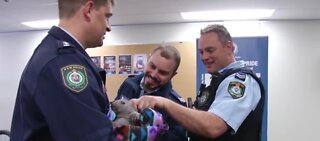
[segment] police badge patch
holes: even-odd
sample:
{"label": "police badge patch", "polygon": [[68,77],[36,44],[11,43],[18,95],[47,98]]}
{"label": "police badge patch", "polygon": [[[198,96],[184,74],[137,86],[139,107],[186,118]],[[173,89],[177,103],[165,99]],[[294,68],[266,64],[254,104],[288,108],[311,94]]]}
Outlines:
{"label": "police badge patch", "polygon": [[245,90],[245,85],[240,82],[234,81],[233,81],[229,83],[228,90],[229,94],[235,99],[241,98],[244,94]]}
{"label": "police badge patch", "polygon": [[206,88],[205,90],[204,90],[200,93],[200,97],[198,102],[198,106],[203,106],[206,102],[208,98],[210,93],[209,92]]}
{"label": "police badge patch", "polygon": [[62,78],[63,76],[63,81],[66,87],[73,91],[78,93],[85,89],[88,83],[87,76],[86,72],[85,67],[78,65],[69,65],[62,68],[61,67]]}

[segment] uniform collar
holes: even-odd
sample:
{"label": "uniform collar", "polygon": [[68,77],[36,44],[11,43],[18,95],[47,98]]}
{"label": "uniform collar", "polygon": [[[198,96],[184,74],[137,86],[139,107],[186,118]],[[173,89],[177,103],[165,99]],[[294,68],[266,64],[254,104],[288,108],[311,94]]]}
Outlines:
{"label": "uniform collar", "polygon": [[219,73],[222,73],[224,70],[238,68],[245,67],[245,65],[244,61],[240,60],[242,61],[236,61],[230,64],[226,67],[220,70],[219,69]]}
{"label": "uniform collar", "polygon": [[143,76],[140,82],[140,86],[141,90],[140,96],[147,94],[148,95],[154,93],[155,93],[161,88],[158,88],[150,92],[146,92],[144,89],[144,76]]}
{"label": "uniform collar", "polygon": [[79,45],[79,42],[64,30],[62,28],[55,26],[53,26],[48,32],[49,34],[53,36],[58,40],[65,41],[70,43],[79,49],[84,51],[83,47],[82,47],[80,43]]}
{"label": "uniform collar", "polygon": [[84,50],[84,47],[77,38],[76,39],[73,35],[63,28],[59,26],[56,26],[59,28],[64,31],[64,32],[70,36],[72,37],[70,38],[73,38]]}
{"label": "uniform collar", "polygon": [[75,46],[75,48],[81,52],[83,54],[89,58],[90,58],[90,57],[84,49],[79,42],[65,31],[62,29],[56,26],[54,26],[48,31],[49,35],[50,35],[57,39],[58,40],[64,41],[69,43]]}

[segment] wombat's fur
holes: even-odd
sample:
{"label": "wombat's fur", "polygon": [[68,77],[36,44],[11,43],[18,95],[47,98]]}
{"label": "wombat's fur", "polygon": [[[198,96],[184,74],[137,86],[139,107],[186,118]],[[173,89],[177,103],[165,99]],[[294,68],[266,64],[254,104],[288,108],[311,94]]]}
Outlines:
{"label": "wombat's fur", "polygon": [[138,120],[140,115],[137,111],[137,109],[133,106],[132,102],[129,101],[125,99],[118,99],[120,100],[116,100],[111,103],[111,107],[113,111],[114,111],[116,115],[116,119],[113,122],[113,126],[114,128],[123,126],[124,125],[136,125],[136,124]]}

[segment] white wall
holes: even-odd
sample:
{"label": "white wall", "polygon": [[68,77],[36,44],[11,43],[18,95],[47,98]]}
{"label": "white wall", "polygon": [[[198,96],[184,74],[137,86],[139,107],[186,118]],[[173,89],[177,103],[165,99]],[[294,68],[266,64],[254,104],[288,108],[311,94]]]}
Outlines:
{"label": "white wall", "polygon": [[0,129],[4,129],[8,130],[10,129],[12,113],[13,111],[15,99],[20,77],[23,70],[34,49],[40,42],[42,37],[46,35],[46,32],[41,32],[28,32],[12,33],[0,34]]}
{"label": "white wall", "polygon": [[269,141],[316,141],[320,140],[319,132],[320,130],[320,115],[319,111],[320,103],[319,101],[320,97],[319,93],[320,67],[320,21],[312,21],[310,22],[278,22],[268,24],[270,38],[269,51],[269,109],[268,113],[269,127]]}
{"label": "white wall", "polygon": [[[252,36],[269,35],[269,73],[268,126],[268,141],[280,141],[320,140],[320,136],[317,135],[320,130],[320,114],[318,108],[320,104],[318,101],[320,98],[317,87],[319,85],[320,59],[320,21],[275,21],[263,22],[259,24],[236,24],[238,27],[233,24],[226,24],[233,36]],[[10,129],[11,118],[15,100],[19,79],[25,65],[33,50],[47,32],[45,31],[34,31],[32,32],[0,34],[0,125],[0,129]],[[126,26],[114,27],[111,33],[107,34],[105,44],[135,44],[171,42],[184,41],[194,41],[198,37],[199,29],[209,23],[182,23],[180,24],[167,24],[145,25]]]}

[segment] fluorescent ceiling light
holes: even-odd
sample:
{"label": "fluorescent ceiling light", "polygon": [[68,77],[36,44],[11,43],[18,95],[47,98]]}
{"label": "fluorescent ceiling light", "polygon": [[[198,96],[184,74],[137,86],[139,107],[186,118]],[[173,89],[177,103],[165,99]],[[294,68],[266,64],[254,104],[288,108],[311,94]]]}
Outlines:
{"label": "fluorescent ceiling light", "polygon": [[39,29],[44,28],[49,28],[54,25],[58,25],[59,20],[57,19],[53,20],[46,20],[36,21],[22,22],[22,24],[33,28],[41,28]]}
{"label": "fluorescent ceiling light", "polygon": [[275,10],[273,9],[245,9],[241,10],[223,10],[209,11],[189,12],[181,12],[181,14],[184,19],[193,20],[246,20],[261,19],[269,17],[273,14]]}

